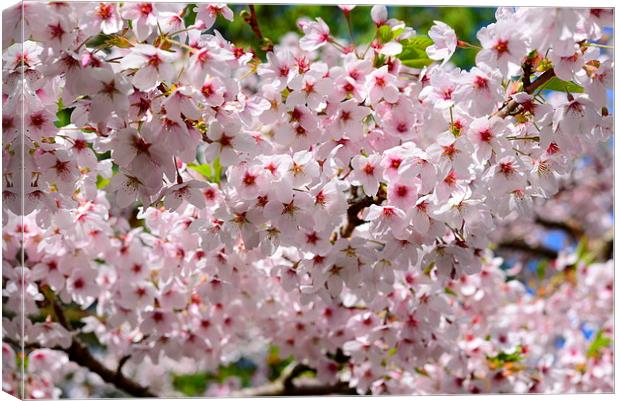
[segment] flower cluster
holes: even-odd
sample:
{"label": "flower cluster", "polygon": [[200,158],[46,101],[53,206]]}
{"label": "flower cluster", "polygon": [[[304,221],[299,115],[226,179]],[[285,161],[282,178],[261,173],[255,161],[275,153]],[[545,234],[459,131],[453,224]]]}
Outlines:
{"label": "flower cluster", "polygon": [[[285,38],[261,59],[254,50],[236,46],[212,28],[216,20],[239,18],[224,4],[66,3],[26,3],[7,12],[17,23],[12,34],[4,35],[3,68],[3,269],[5,305],[18,316],[5,319],[5,336],[30,346],[27,390],[30,397],[57,397],[57,378],[36,373],[58,371],[58,350],[72,348],[79,335],[92,333],[114,361],[128,362],[126,370],[190,359],[198,369],[211,371],[238,354],[239,347],[260,338],[278,347],[282,354],[311,365],[321,383],[347,382],[360,393],[576,391],[608,390],[612,358],[607,348],[589,356],[578,326],[586,321],[608,338],[610,300],[594,296],[608,290],[611,265],[578,265],[577,287],[567,284],[547,299],[524,296],[524,285],[507,279],[488,249],[492,233],[517,218],[528,219],[538,201],[555,195],[578,158],[609,138],[613,129],[605,92],[612,84],[613,62],[597,45],[611,21],[610,10],[517,8],[497,10],[497,21],[481,29],[475,67],[463,71],[449,63],[458,46],[477,50],[478,46],[460,41],[449,25],[436,21],[427,38],[389,15],[385,6],[374,6],[370,13],[378,34],[368,46],[343,45],[322,19],[298,21],[302,35]],[[4,366],[15,366],[15,350],[3,343]],[[165,385],[134,374],[151,391]],[[17,392],[16,377],[4,376],[8,391]],[[78,321],[67,321],[61,309],[80,312]],[[555,335],[567,337],[565,348],[553,349]],[[577,296],[585,299],[578,307],[569,303]],[[20,333],[22,312],[26,331]]]}

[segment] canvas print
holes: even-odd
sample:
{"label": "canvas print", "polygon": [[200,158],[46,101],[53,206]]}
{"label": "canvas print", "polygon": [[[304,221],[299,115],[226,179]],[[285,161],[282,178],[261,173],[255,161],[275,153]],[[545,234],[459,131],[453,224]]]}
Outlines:
{"label": "canvas print", "polygon": [[614,392],[613,147],[614,10],[610,8],[368,6],[293,4],[286,5],[162,2],[21,2],[2,11],[2,391],[22,399],[88,398],[545,393],[610,393]]}

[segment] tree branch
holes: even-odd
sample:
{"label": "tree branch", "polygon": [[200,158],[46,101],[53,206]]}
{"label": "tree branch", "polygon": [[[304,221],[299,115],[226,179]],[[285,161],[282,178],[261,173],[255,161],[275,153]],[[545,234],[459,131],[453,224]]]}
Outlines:
{"label": "tree branch", "polygon": [[527,253],[537,257],[541,257],[549,259],[556,259],[558,255],[557,252],[552,249],[542,246],[532,246],[521,240],[513,240],[511,241],[501,242],[497,244],[497,249],[507,251],[515,251]]}
{"label": "tree branch", "polygon": [[123,376],[120,370],[116,371],[111,370],[106,367],[94,357],[86,347],[78,340],[74,338],[70,347],[65,351],[68,355],[69,359],[97,374],[106,382],[112,384],[121,390],[135,397],[158,397],[153,393],[147,388]]}
{"label": "tree branch", "polygon": [[[287,367],[279,379],[274,382],[261,386],[240,390],[232,395],[238,397],[261,396],[297,396],[306,395],[357,394],[354,389],[349,387],[348,383],[338,381],[334,384],[325,384],[313,379],[306,379],[299,383],[295,381],[302,373],[315,370],[307,365],[293,363]],[[106,382],[134,397],[149,397],[154,398],[158,396],[145,387],[126,377],[122,373],[122,368],[129,358],[128,354],[120,360],[116,370],[109,369],[94,357],[87,347],[81,343],[79,339],[73,337],[69,349],[55,348],[60,351],[65,352],[70,360],[98,375]],[[72,330],[71,324],[67,320],[60,303],[54,299],[50,299],[56,320],[67,330]],[[20,345],[10,339],[2,339],[7,343]],[[32,347],[41,348],[38,344],[27,344]]]}
{"label": "tree branch", "polygon": [[[121,372],[123,364],[127,361],[122,359],[116,371],[109,369],[96,359],[87,348],[77,338],[73,337],[71,345],[68,349],[62,351],[66,352],[70,360],[82,366],[99,375],[104,381],[113,385],[132,396],[137,397],[158,397],[153,393],[145,387],[125,377]],[[52,300],[52,305],[56,319],[63,327],[70,331],[72,330],[71,326],[64,314],[62,307],[56,300]]]}
{"label": "tree branch", "polygon": [[544,217],[536,216],[535,223],[548,229],[556,230],[560,230],[564,231],[573,237],[573,239],[578,240],[582,237],[584,233],[577,223],[571,220],[563,221],[557,221],[545,219]]}
{"label": "tree branch", "polygon": [[299,396],[342,395],[357,395],[357,392],[346,383],[342,382],[338,382],[332,385],[322,384],[314,380],[305,380],[305,383],[289,388],[284,387],[281,383],[272,383],[262,386],[241,390],[232,394],[231,397],[247,397],[270,396]]}
{"label": "tree branch", "polygon": [[315,379],[305,378],[306,379],[299,378],[297,383],[295,379],[304,372],[314,371],[314,369],[306,365],[293,363],[286,368],[278,380],[261,386],[239,390],[230,396],[237,397],[277,396],[298,396],[319,395],[342,394],[348,394],[352,395],[357,394],[353,388],[349,387],[348,383],[342,382],[338,382],[334,384],[327,384],[321,383]]}
{"label": "tree branch", "polygon": [[250,11],[249,13],[245,12],[243,15],[244,20],[251,28],[254,34],[259,40],[262,46],[262,50],[268,52],[273,50],[273,45],[270,40],[264,37],[261,30],[259,26],[255,7],[252,3],[248,7]]}
{"label": "tree branch", "polygon": [[364,223],[364,220],[359,218],[359,213],[365,208],[373,204],[378,205],[382,203],[386,198],[386,193],[384,189],[380,187],[376,197],[372,197],[366,196],[350,204],[347,213],[347,225],[341,229],[341,236],[344,238],[349,238],[356,227]]}
{"label": "tree branch", "polygon": [[[555,73],[553,69],[549,69],[541,75],[533,82],[525,86],[524,91],[530,94],[532,93],[541,86],[555,76]],[[502,118],[506,117],[516,110],[519,104],[516,100],[512,99],[504,103],[503,107],[493,114],[494,115]]]}

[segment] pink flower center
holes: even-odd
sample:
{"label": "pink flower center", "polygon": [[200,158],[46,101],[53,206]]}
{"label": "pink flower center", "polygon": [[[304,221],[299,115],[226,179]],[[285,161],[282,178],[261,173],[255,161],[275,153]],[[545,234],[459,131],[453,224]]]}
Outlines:
{"label": "pink flower center", "polygon": [[212,85],[210,84],[206,84],[202,86],[201,92],[204,97],[208,98],[215,92]]}
{"label": "pink flower center", "polygon": [[493,137],[493,136],[492,132],[488,129],[486,129],[484,130],[479,132],[481,142],[486,142],[486,143],[490,142]]}
{"label": "pink flower center", "polygon": [[326,197],[323,192],[324,191],[320,191],[315,197],[315,203],[323,206],[326,202]]}
{"label": "pink flower center", "polygon": [[279,75],[282,77],[287,77],[290,71],[290,68],[287,66],[283,66],[279,68]]}
{"label": "pink flower center", "polygon": [[306,242],[310,244],[316,244],[319,240],[320,239],[315,232],[313,232],[309,234],[306,234]]}
{"label": "pink flower center", "polygon": [[148,55],[147,57],[148,61],[147,62],[148,65],[156,68],[160,65],[162,61],[160,57],[156,54],[152,54],[154,55]]}
{"label": "pink flower center", "polygon": [[305,136],[307,131],[300,125],[297,125],[295,131],[298,136]]}
{"label": "pink flower center", "polygon": [[560,150],[559,146],[554,142],[553,142],[551,143],[550,143],[546,151],[547,153],[551,155],[559,152]]}
{"label": "pink flower center", "polygon": [[400,166],[402,162],[402,159],[398,158],[394,158],[390,160],[390,168],[394,169],[398,169]]}
{"label": "pink flower center", "polygon": [[456,182],[456,174],[454,170],[453,170],[444,178],[444,182],[449,185],[454,185]]}
{"label": "pink flower center", "polygon": [[407,186],[403,185],[398,185],[395,190],[395,194],[399,197],[405,197],[407,196],[409,192],[409,188]]}
{"label": "pink flower center", "polygon": [[391,217],[395,215],[394,209],[390,207],[384,207],[383,211],[382,213],[384,217]]}
{"label": "pink flower center", "polygon": [[457,150],[454,144],[453,144],[446,146],[442,146],[443,150],[443,155],[450,157],[454,156],[457,151]]}
{"label": "pink flower center", "polygon": [[153,7],[151,3],[143,3],[139,5],[139,8],[140,12],[143,16],[147,16],[152,13],[153,9]]}
{"label": "pink flower center", "polygon": [[510,175],[515,171],[513,166],[511,162],[503,162],[505,163],[500,163],[500,170],[503,174],[507,176]]}
{"label": "pink flower center", "polygon": [[45,123],[45,119],[42,113],[36,113],[32,115],[31,114],[30,121],[31,126],[38,128],[41,128],[44,123]]}
{"label": "pink flower center", "polygon": [[85,285],[85,283],[83,279],[81,278],[79,278],[75,280],[74,284],[74,288],[80,290],[78,289],[82,289]]}
{"label": "pink flower center", "polygon": [[221,138],[219,140],[220,145],[223,147],[232,147],[232,141],[233,137],[225,134],[222,134]]}
{"label": "pink flower center", "polygon": [[69,172],[69,161],[63,161],[57,160],[53,168],[54,168],[59,175],[65,174]]}
{"label": "pink flower center", "polygon": [[502,55],[505,53],[509,53],[508,45],[508,41],[503,39],[499,39],[496,43],[494,47],[494,48],[498,55]]}
{"label": "pink flower center", "polygon": [[485,78],[480,76],[476,76],[473,83],[473,86],[478,89],[487,89],[488,87],[488,80]]}
{"label": "pink flower center", "polygon": [[103,20],[107,20],[111,18],[112,16],[112,7],[114,7],[110,4],[106,4],[100,3],[96,11],[96,15],[101,19]]}
{"label": "pink flower center", "polygon": [[133,139],[132,147],[133,145],[134,149],[139,153],[145,153],[149,152],[149,151],[151,144],[146,142],[143,138],[136,136]]}
{"label": "pink flower center", "polygon": [[62,38],[66,32],[65,32],[60,23],[59,21],[57,24],[53,25],[52,24],[48,25],[51,38],[54,39],[62,40]]}
{"label": "pink flower center", "polygon": [[246,172],[243,179],[243,184],[247,186],[251,186],[255,185],[256,180],[256,176],[248,172]]}

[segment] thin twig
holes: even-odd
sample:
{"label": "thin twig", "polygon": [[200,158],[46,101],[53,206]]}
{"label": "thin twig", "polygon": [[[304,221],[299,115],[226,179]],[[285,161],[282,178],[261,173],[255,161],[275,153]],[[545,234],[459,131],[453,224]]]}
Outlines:
{"label": "thin twig", "polygon": [[248,13],[244,17],[245,22],[250,26],[254,34],[259,40],[263,46],[262,50],[269,52],[273,50],[273,44],[269,40],[264,37],[262,32],[258,23],[257,15],[254,4],[250,4],[248,7],[250,11],[248,16]]}

